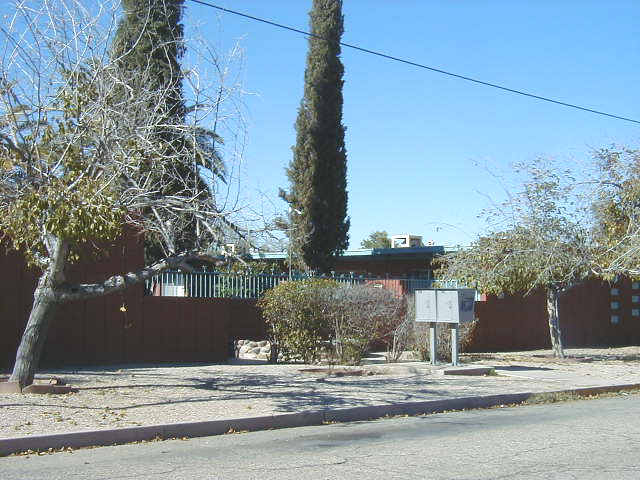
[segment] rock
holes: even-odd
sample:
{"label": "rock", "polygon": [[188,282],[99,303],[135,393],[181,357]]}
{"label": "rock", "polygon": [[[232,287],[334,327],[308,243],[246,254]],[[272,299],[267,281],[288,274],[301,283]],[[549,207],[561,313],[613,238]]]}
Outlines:
{"label": "rock", "polygon": [[271,343],[267,340],[254,341],[244,339],[246,340],[237,340],[235,343],[237,355],[238,358],[251,359],[256,359],[268,361],[271,356]]}

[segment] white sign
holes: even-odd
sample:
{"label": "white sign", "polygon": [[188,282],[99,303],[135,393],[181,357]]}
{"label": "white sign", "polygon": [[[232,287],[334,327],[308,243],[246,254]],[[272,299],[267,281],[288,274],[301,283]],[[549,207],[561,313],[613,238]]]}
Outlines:
{"label": "white sign", "polygon": [[461,323],[472,322],[474,318],[474,312],[475,290],[471,289],[433,289],[429,290],[415,290],[415,302],[416,322]]}

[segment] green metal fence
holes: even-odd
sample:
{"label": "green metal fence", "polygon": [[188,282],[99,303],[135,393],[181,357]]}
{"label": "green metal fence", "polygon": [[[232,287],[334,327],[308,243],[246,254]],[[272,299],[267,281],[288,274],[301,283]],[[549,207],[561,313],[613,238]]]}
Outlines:
{"label": "green metal fence", "polygon": [[[154,277],[146,282],[146,291],[148,295],[161,296],[203,298],[261,298],[266,291],[289,279],[288,274],[240,274],[220,272],[178,272],[168,271]],[[316,278],[331,278],[339,283],[348,284],[367,284],[375,287],[388,289],[399,295],[409,294],[418,289],[432,288],[434,282],[429,279],[395,278],[377,278],[354,275],[335,275],[327,277],[313,277]],[[292,280],[308,279],[312,277],[301,275],[294,275]]]}

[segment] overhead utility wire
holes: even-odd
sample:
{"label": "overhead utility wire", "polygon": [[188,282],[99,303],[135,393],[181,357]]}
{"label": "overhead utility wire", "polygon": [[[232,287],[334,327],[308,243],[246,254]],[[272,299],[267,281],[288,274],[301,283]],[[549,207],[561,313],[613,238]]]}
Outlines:
{"label": "overhead utility wire", "polygon": [[[341,46],[377,56],[390,60],[406,64],[456,78],[516,94],[559,105],[576,109],[633,123],[640,124],[640,120],[629,118],[565,102],[515,89],[465,76],[397,57],[344,42],[338,42]],[[328,41],[330,40],[316,34],[247,14],[229,9],[201,0],[191,0],[192,2],[213,8],[228,13],[301,34],[306,36]]]}

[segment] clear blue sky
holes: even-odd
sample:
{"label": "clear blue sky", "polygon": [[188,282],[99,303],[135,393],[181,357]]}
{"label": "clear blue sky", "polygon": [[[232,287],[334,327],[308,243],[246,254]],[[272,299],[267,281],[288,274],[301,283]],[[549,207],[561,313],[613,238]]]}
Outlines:
{"label": "clear blue sky", "polygon": [[[343,123],[347,128],[349,214],[351,219],[350,248],[356,248],[372,230],[386,230],[389,234],[412,233],[444,245],[467,244],[485,227],[476,215],[489,204],[489,199],[500,200],[504,194],[500,183],[489,171],[509,174],[509,164],[547,155],[563,160],[588,158],[591,149],[617,142],[640,147],[640,126],[503,92],[343,48],[345,74]],[[344,0],[345,33],[342,41],[468,76],[640,120],[640,101],[636,91],[640,81],[640,0],[491,1],[461,0]],[[239,42],[245,53],[244,82],[248,128],[240,186],[246,201],[262,203],[266,214],[287,208],[277,197],[278,187],[288,187],[285,169],[291,158],[296,135],[293,127],[302,93],[308,39],[304,36],[219,11],[185,0],[187,29],[196,24],[221,51]],[[221,6],[308,31],[309,0],[208,0]],[[10,2],[2,2],[0,13],[11,11]]]}
{"label": "clear blue sky", "polygon": [[[349,211],[351,219],[350,248],[356,248],[371,230],[419,234],[440,244],[466,244],[484,228],[476,216],[491,198],[501,199],[501,185],[484,167],[508,173],[509,164],[542,156],[588,158],[590,149],[615,142],[638,146],[640,126],[509,94],[343,48],[345,74],[343,123],[347,128]],[[640,80],[640,1],[504,1],[344,0],[345,33],[343,41],[465,75],[632,118],[640,119],[640,102],[636,90]],[[285,171],[295,139],[294,123],[302,93],[307,42],[306,37],[188,2],[187,21],[197,21],[212,36],[210,40],[229,46],[238,38],[246,53],[245,89],[255,94],[245,98],[250,121],[244,187],[261,190],[284,212],[286,207],[277,198],[278,187],[287,186]],[[221,6],[306,30],[311,0],[212,0]]]}

